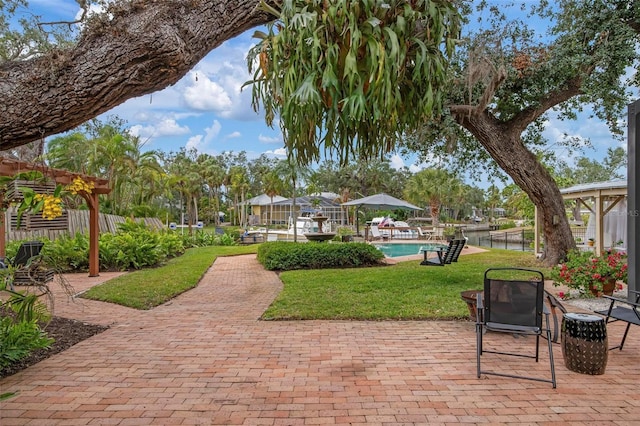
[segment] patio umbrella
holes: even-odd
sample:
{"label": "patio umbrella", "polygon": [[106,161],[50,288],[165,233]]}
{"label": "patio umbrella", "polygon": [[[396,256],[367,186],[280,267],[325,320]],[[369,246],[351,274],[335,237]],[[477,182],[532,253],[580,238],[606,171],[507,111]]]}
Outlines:
{"label": "patio umbrella", "polygon": [[[380,210],[422,210],[422,209],[406,201],[394,197],[384,193],[380,193],[374,195],[342,203],[343,206],[354,206],[358,209],[361,207],[367,207]],[[359,218],[356,214],[356,231],[359,236]]]}
{"label": "patio umbrella", "polygon": [[384,193],[380,193],[366,197],[342,203],[343,206],[347,206],[368,207],[373,209],[386,210],[395,210],[399,209],[404,210],[422,210],[422,209],[406,201],[394,197]]}

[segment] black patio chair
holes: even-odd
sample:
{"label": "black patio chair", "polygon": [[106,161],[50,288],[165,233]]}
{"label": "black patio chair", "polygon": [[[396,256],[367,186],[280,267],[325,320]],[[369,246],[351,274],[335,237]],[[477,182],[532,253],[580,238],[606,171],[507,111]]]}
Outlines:
{"label": "black patio chair", "polygon": [[620,344],[609,348],[611,350],[617,348],[622,351],[628,333],[631,325],[640,326],[640,292],[632,290],[628,290],[628,292],[633,294],[634,301],[614,297],[607,295],[603,296],[611,301],[608,309],[602,310],[596,310],[595,312],[606,317],[605,321],[608,323],[618,321],[626,322],[625,330]]}
{"label": "black patio chair", "polygon": [[[548,382],[556,389],[556,382],[548,307],[544,303],[544,276],[540,271],[518,268],[491,268],[484,272],[484,291],[478,294],[477,301],[476,329],[477,341],[477,378],[483,374]],[[534,359],[538,363],[540,338],[544,332],[548,345],[551,373],[551,379],[542,378],[482,370],[481,359],[483,353],[489,353],[514,356]],[[486,331],[512,334],[514,337],[530,335],[535,336],[535,355],[519,352],[507,352],[485,349],[484,342]],[[545,326],[543,329],[543,312],[546,317]]]}
{"label": "black patio chair", "polygon": [[[40,241],[28,241],[22,243],[18,249],[15,257],[11,259],[0,258],[0,269],[5,269],[10,266],[17,269],[28,267],[33,259],[38,256],[39,256],[44,245],[44,243]],[[13,279],[8,284],[13,291]]]}
{"label": "black patio chair", "polygon": [[44,245],[44,243],[40,241],[28,241],[22,243],[18,249],[16,256],[12,259],[0,258],[0,268],[7,268],[8,266],[12,266],[16,268],[26,266],[31,259],[39,255]]}

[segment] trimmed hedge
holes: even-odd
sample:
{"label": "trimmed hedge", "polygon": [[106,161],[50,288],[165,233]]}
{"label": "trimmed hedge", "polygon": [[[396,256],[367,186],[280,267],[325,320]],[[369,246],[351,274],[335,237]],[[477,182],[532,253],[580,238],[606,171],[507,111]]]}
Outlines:
{"label": "trimmed hedge", "polygon": [[311,242],[303,243],[281,242],[268,242],[260,245],[257,256],[258,261],[268,270],[278,270],[283,271],[287,270],[304,269],[347,268],[379,265],[384,257],[383,253],[372,245],[361,243],[317,243]]}

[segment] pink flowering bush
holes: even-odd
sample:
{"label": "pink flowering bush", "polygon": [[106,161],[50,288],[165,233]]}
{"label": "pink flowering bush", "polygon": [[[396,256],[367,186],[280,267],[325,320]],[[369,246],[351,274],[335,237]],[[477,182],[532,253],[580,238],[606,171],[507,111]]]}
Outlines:
{"label": "pink flowering bush", "polygon": [[603,284],[611,280],[626,282],[628,275],[627,257],[626,253],[621,252],[607,251],[600,256],[596,256],[593,252],[574,250],[568,254],[566,261],[560,264],[552,269],[551,277],[554,281],[554,286],[565,285],[571,289],[578,290],[581,295],[588,297],[592,296],[592,289],[601,292],[603,289]]}

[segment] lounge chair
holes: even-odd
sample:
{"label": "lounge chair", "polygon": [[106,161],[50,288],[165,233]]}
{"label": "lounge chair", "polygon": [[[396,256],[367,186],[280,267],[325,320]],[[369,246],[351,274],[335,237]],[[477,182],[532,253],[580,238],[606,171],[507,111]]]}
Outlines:
{"label": "lounge chair", "polygon": [[449,242],[447,250],[443,256],[443,264],[451,264],[455,256],[456,252],[460,252],[462,248],[464,240],[454,239]]}
{"label": "lounge chair", "polygon": [[[425,257],[421,264],[427,266],[443,266],[446,264],[450,264],[452,260],[454,254],[460,244],[460,240],[451,240],[448,245],[444,250],[439,247],[425,248],[421,249]],[[437,253],[437,259],[432,260],[427,259],[427,254],[432,251]]]}
{"label": "lounge chair", "polygon": [[457,261],[462,250],[468,241],[468,237],[461,239],[454,239],[450,240],[449,245],[443,250],[422,250],[423,252],[434,251],[438,254],[437,260],[430,260],[426,259],[426,252],[425,255],[425,259],[420,263],[424,265],[443,266]]}
{"label": "lounge chair", "polygon": [[371,240],[384,240],[388,239],[388,236],[381,233],[378,227],[379,226],[372,225],[370,228]]}
{"label": "lounge chair", "polygon": [[458,239],[459,243],[452,255],[450,264],[452,262],[457,262],[462,250],[466,245],[468,241],[468,237],[464,237],[463,239]]}
{"label": "lounge chair", "polygon": [[422,228],[421,227],[417,227],[418,234],[418,238],[420,239],[429,240],[432,238],[432,232],[422,230]]}

